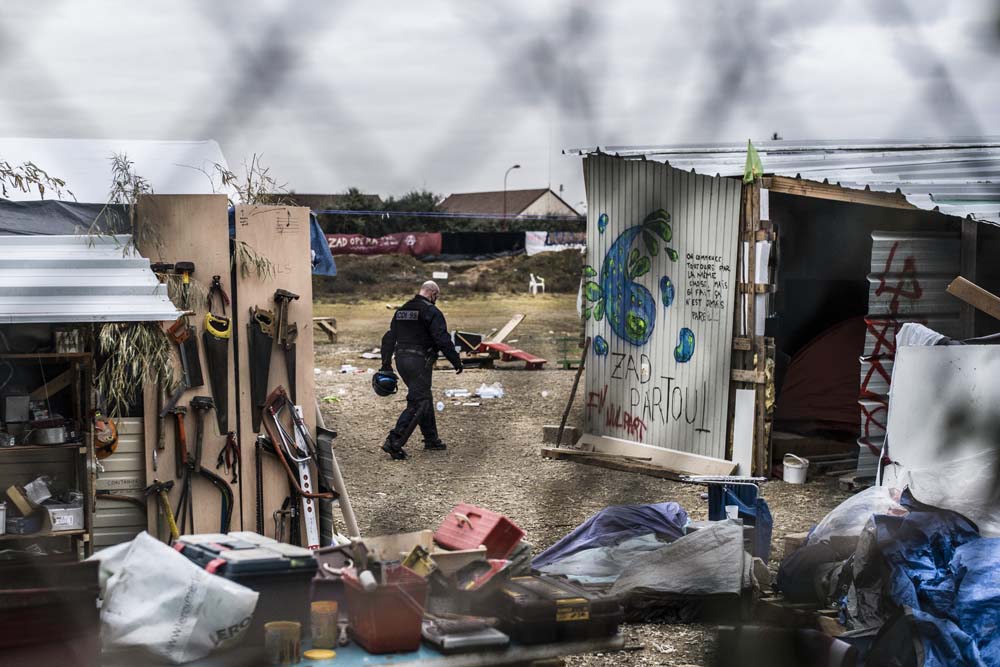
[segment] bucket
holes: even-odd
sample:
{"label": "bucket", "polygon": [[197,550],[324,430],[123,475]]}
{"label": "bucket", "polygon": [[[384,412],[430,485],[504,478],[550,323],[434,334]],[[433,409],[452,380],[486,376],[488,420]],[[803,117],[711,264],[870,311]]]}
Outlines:
{"label": "bucket", "polygon": [[788,483],[795,484],[801,484],[805,483],[809,464],[809,460],[790,453],[784,455],[783,464],[783,480]]}

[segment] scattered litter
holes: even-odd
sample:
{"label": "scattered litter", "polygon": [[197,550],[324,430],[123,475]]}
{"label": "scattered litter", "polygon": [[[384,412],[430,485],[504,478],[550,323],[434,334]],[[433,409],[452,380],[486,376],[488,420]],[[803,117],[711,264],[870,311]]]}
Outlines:
{"label": "scattered litter", "polygon": [[468,389],[445,389],[445,396],[451,398],[463,398],[471,396],[471,393]]}
{"label": "scattered litter", "polygon": [[519,339],[511,339],[506,342],[511,344],[519,342]]}
{"label": "scattered litter", "polygon": [[332,369],[327,369],[326,372],[327,375],[333,375],[334,373]]}
{"label": "scattered litter", "polygon": [[549,392],[547,390],[543,390],[541,393],[541,395],[543,398],[547,398],[549,396]]}
{"label": "scattered litter", "polygon": [[339,402],[340,400],[339,396],[330,395],[322,398],[322,401],[326,403],[332,403]]}
{"label": "scattered litter", "polygon": [[476,390],[475,394],[481,398],[502,398],[504,395],[504,391],[501,384],[499,382],[491,385],[481,384],[479,388]]}
{"label": "scattered litter", "polygon": [[314,374],[320,374],[322,373],[322,369],[318,368],[314,368]]}
{"label": "scattered litter", "polygon": [[340,373],[355,373],[358,369],[354,366],[350,364],[343,364],[340,369]]}
{"label": "scattered litter", "polygon": [[440,412],[444,410],[444,406],[445,407],[443,402],[439,401],[436,405],[436,409]]}
{"label": "scattered litter", "polygon": [[374,348],[368,351],[361,353],[361,358],[368,359],[381,359],[380,349]]}
{"label": "scattered litter", "polygon": [[347,393],[345,388],[342,387],[338,389],[338,393],[341,395],[345,395]]}
{"label": "scattered litter", "polygon": [[461,404],[462,406],[467,407],[478,407],[482,404],[479,402],[466,402]]}

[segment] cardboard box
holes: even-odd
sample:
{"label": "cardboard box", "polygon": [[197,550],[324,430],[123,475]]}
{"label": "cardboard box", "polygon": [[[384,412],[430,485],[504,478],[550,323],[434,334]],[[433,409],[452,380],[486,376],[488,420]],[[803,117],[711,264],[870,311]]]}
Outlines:
{"label": "cardboard box", "polygon": [[23,489],[13,484],[6,492],[7,496],[22,516],[29,516],[37,509],[31,505],[24,493]]}

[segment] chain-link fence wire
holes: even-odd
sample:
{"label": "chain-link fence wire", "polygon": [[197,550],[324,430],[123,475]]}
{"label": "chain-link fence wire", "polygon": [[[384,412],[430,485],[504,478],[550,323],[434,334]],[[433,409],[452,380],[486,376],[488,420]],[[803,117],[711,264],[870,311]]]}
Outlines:
{"label": "chain-link fence wire", "polygon": [[[483,132],[483,110],[511,105],[551,118],[550,154],[575,145],[601,145],[622,134],[607,117],[607,107],[627,102],[604,99],[599,82],[615,74],[603,52],[610,12],[643,12],[642,6],[626,4],[610,9],[579,0],[563,3],[558,11],[538,12],[523,4],[475,2],[461,5],[452,13],[461,30],[494,56],[495,66],[450,114],[453,120],[418,148],[388,147],[359,104],[322,76],[304,79],[309,48],[344,31],[364,30],[357,22],[358,13],[370,12],[374,22],[385,6],[274,0],[252,12],[234,3],[200,3],[191,10],[192,32],[213,35],[228,53],[228,62],[236,64],[210,98],[200,98],[168,120],[157,133],[167,139],[217,139],[225,150],[257,125],[260,116],[276,105],[289,116],[276,128],[299,171],[309,171],[315,180],[338,183],[331,190],[346,189],[343,166],[333,167],[328,149],[309,128],[322,128],[325,136],[350,137],[352,170],[360,178],[373,173],[383,182],[405,183],[414,165],[449,165],[455,161],[456,142],[475,138],[474,154],[490,156],[502,150],[515,116],[500,113],[492,130]],[[780,108],[796,117],[799,128],[811,128],[806,105],[783,76],[789,52],[780,45],[805,28],[813,32],[864,18],[890,27],[880,32],[900,68],[920,85],[919,94],[907,104],[884,110],[904,128],[919,114],[921,127],[936,127],[940,136],[974,135],[983,132],[967,93],[940,55],[949,47],[925,31],[928,7],[908,0],[858,3],[844,1],[820,3],[683,3],[664,15],[675,24],[664,34],[678,35],[677,25],[688,26],[690,60],[678,62],[678,45],[669,39],[634,44],[635,57],[648,63],[649,80],[640,85],[685,87],[685,110],[662,123],[648,143],[733,140],[724,134],[751,108]],[[66,0],[52,0],[24,31],[25,8],[0,19],[0,78],[9,81],[30,81],[33,88],[48,90],[46,115],[35,114],[15,96],[7,96],[7,114],[22,136],[54,136],[44,119],[58,117],[61,136],[99,137],[107,127],[72,95],[50,94],[73,85],[38,57],[27,72],[21,55],[49,21],[58,21]],[[495,160],[463,160],[464,178],[471,181],[496,170]],[[982,18],[993,43],[1000,42],[1000,9]],[[349,53],[330,67],[351,67]],[[307,95],[309,103],[297,104],[292,95]],[[812,127],[817,138],[827,136],[822,127]],[[649,117],[661,113],[651,106]]]}

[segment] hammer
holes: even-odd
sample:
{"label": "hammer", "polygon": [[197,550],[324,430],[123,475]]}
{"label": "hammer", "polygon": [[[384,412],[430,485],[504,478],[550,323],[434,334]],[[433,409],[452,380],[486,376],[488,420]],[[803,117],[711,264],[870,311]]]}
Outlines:
{"label": "hammer", "polygon": [[288,307],[291,301],[300,299],[299,295],[283,289],[276,289],[273,298],[276,306],[278,321],[277,341],[280,347],[284,350],[289,384],[289,392],[293,403],[295,402],[296,392],[296,353],[295,348],[298,331],[296,323],[288,323]]}
{"label": "hammer", "polygon": [[178,479],[182,477],[187,461],[187,445],[185,423],[185,419],[187,412],[187,408],[182,406],[175,406],[170,408],[167,412],[175,416],[175,474]]}
{"label": "hammer", "polygon": [[182,290],[183,300],[182,307],[186,310],[190,309],[189,299],[190,285],[190,277],[195,271],[195,264],[190,261],[179,261],[174,264],[174,272],[182,276]]}
{"label": "hammer", "polygon": [[174,272],[175,266],[174,264],[162,262],[154,262],[156,263],[151,263],[150,268],[153,272],[159,276],[164,274],[168,274]]}
{"label": "hammer", "polygon": [[204,426],[205,414],[214,407],[214,400],[208,396],[194,396],[190,402],[190,406],[196,412],[196,439],[193,466],[195,472],[201,472],[201,464],[204,434]]}

